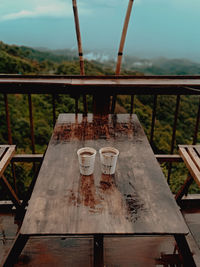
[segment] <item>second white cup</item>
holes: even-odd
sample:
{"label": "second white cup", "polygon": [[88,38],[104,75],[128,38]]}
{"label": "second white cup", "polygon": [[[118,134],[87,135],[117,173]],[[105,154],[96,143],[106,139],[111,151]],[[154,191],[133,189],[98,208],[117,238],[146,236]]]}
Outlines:
{"label": "second white cup", "polygon": [[104,147],[99,150],[100,155],[101,167],[101,169],[102,173],[107,174],[114,174],[115,172],[117,160],[119,153],[119,152],[116,148],[112,147]]}

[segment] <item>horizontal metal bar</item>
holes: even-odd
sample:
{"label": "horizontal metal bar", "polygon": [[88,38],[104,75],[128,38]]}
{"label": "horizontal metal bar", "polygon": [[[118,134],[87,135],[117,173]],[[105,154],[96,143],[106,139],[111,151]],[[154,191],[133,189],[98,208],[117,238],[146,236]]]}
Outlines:
{"label": "horizontal metal bar", "polygon": [[158,163],[169,162],[183,162],[183,161],[180,155],[174,155],[168,154],[170,155],[166,154],[167,155],[159,154],[155,154],[156,159],[160,162]]}
{"label": "horizontal metal bar", "polygon": [[[13,156],[12,161],[13,162],[40,162],[42,160],[43,156],[43,154],[17,154]],[[171,155],[165,154],[167,155],[159,154],[155,154],[156,159],[161,163],[164,162],[183,162],[181,156],[177,155]]]}
{"label": "horizontal metal bar", "polygon": [[0,76],[0,93],[20,93],[43,94],[47,93],[70,94],[76,95],[81,94],[93,94],[105,88],[108,95],[119,94],[127,95],[132,94],[141,94],[180,95],[180,94],[187,95],[200,95],[200,77],[182,76],[184,77],[174,76],[163,76],[159,77],[155,76],[127,76],[100,76],[96,77],[86,76],[36,76],[16,76]]}
{"label": "horizontal metal bar", "polygon": [[43,154],[18,154],[14,155],[11,161],[12,162],[41,162],[42,158],[43,158]]}

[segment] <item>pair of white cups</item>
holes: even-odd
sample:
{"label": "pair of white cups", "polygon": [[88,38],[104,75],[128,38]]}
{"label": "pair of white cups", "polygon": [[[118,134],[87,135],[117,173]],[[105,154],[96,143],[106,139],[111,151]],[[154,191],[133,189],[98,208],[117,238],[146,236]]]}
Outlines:
{"label": "pair of white cups", "polygon": [[[114,174],[115,172],[117,160],[119,153],[119,152],[116,148],[112,147],[104,147],[99,150],[101,165],[101,169],[102,173],[107,174]],[[95,159],[96,155],[96,151],[94,148],[88,147],[83,147],[85,148],[80,148],[77,152],[79,162],[80,172],[83,175],[90,175],[93,173],[94,169]]]}

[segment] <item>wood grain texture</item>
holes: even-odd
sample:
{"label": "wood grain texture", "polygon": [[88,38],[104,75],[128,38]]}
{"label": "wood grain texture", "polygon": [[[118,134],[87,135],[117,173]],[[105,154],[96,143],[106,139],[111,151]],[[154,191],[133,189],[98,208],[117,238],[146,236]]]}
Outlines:
{"label": "wood grain texture", "polygon": [[[28,207],[28,209],[21,230],[22,234],[34,235],[57,234],[176,234],[186,234],[188,230],[177,205],[173,197],[158,163],[155,157],[136,115],[117,115],[100,117],[91,115],[85,116],[72,114],[60,114],[52,136]],[[110,176],[101,174],[99,154],[97,153],[94,173],[90,176],[80,176],[76,150],[85,146],[90,146],[98,150],[104,146],[115,146],[120,152],[115,175]]]}
{"label": "wood grain texture", "polygon": [[2,152],[2,156],[0,162],[0,177],[1,177],[10,161],[12,158],[15,152],[15,145],[0,145],[0,149],[2,149],[1,152]]}
{"label": "wood grain texture", "polygon": [[200,153],[199,155],[200,146],[198,145],[179,145],[179,151],[181,156],[191,175],[198,185],[199,187],[200,185]]}
{"label": "wood grain texture", "polygon": [[1,160],[3,156],[6,151],[7,148],[3,147],[0,146],[0,160]]}

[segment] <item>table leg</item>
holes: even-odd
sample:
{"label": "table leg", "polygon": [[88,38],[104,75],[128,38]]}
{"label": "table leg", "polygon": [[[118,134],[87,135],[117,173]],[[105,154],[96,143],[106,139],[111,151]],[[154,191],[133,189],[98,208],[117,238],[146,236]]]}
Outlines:
{"label": "table leg", "polygon": [[181,202],[182,197],[186,194],[187,194],[189,188],[193,181],[193,178],[190,176],[188,176],[188,177],[179,191],[176,195],[175,197],[177,204],[180,204]]}
{"label": "table leg", "polygon": [[20,201],[14,190],[13,190],[11,186],[4,175],[2,175],[1,178],[4,184],[4,185],[8,192],[14,205],[17,208],[15,209],[19,209],[21,205]]}
{"label": "table leg", "polygon": [[186,267],[196,267],[196,265],[194,261],[193,257],[187,242],[186,239],[185,235],[177,234],[174,235],[178,248],[178,249],[183,259],[183,266]]}
{"label": "table leg", "polygon": [[29,238],[29,236],[27,235],[23,235],[19,233],[18,234],[15,239],[13,243],[11,248],[10,249],[3,262],[2,266],[5,267],[9,267],[14,266],[14,264],[17,260],[22,251],[26,244]]}
{"label": "table leg", "polygon": [[103,267],[104,265],[104,259],[103,242],[103,234],[98,234],[94,235],[94,267]]}

